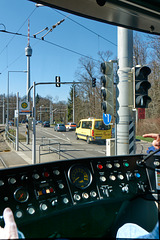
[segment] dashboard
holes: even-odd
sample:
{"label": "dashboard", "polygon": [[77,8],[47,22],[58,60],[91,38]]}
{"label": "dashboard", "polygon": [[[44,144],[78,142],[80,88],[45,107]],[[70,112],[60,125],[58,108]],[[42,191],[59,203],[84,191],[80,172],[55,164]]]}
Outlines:
{"label": "dashboard", "polygon": [[[87,237],[115,237],[117,229],[121,224],[130,221],[137,223],[138,218],[139,224],[148,230],[152,230],[157,220],[154,214],[157,210],[155,203],[156,193],[155,168],[158,166],[160,158],[158,155],[149,157],[145,165],[142,163],[145,155],[126,155],[124,156],[116,156],[96,158],[87,158],[71,160],[60,160],[47,163],[38,164],[0,170],[0,213],[2,216],[4,208],[9,206],[12,210],[19,230],[21,230],[27,238],[34,237],[52,237],[56,238]],[[145,213],[146,215],[149,208],[149,220],[144,221]],[[131,214],[132,207],[134,209]]]}

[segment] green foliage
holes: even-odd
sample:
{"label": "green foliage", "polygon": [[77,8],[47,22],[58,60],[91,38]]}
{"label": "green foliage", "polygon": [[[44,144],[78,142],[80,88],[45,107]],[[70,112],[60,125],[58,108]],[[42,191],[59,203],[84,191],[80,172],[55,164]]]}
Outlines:
{"label": "green foliage", "polygon": [[149,142],[153,142],[153,138],[145,138],[141,136],[136,136],[137,141],[138,140],[141,140]]}
{"label": "green foliage", "polygon": [[40,98],[37,92],[36,100],[36,104],[38,104],[40,100]]}

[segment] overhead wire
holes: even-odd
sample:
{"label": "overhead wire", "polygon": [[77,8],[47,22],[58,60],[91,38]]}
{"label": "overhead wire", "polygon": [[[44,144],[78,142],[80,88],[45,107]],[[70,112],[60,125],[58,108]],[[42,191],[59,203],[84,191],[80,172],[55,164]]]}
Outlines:
{"label": "overhead wire", "polygon": [[[89,31],[99,37],[108,42],[116,47],[117,47],[117,44],[116,44],[102,36],[94,31],[90,29],[78,22],[69,17],[67,17],[69,19],[78,25]],[[62,15],[66,17],[66,16],[66,15],[55,9],[53,9],[53,10]]]}
{"label": "overhead wire", "polygon": [[[73,53],[79,55],[79,56],[91,59],[94,61],[99,62],[99,60],[93,58],[86,55],[70,49],[60,45],[44,39],[43,41],[41,38],[36,38],[38,37],[34,38],[33,36],[30,36],[30,38],[35,39],[40,41],[41,40],[43,42],[45,42],[52,45],[60,48]],[[27,39],[28,35],[24,34],[10,32],[2,30],[0,30],[0,32],[6,33],[13,34],[23,37],[26,37]],[[13,62],[8,65],[10,65],[14,63],[22,56],[23,56],[24,53],[23,53],[18,57],[13,61]],[[7,67],[0,72],[3,73],[7,68]]]}
{"label": "overhead wire", "polygon": [[[10,32],[4,30],[0,30],[0,32],[2,32],[12,34],[14,35],[9,41],[5,47],[4,47],[0,53],[0,56],[2,53],[8,46],[14,38],[17,35],[25,37],[28,37],[27,35],[18,33],[20,30],[24,25],[30,16],[34,13],[37,8],[36,6],[24,22],[17,31],[16,33]],[[99,61],[99,60],[93,58],[78,52],[74,50],[72,50],[68,48],[61,46],[60,45],[49,41],[44,39],[36,38],[38,40],[42,40],[47,43],[55,46],[65,50],[71,52],[80,56],[83,57],[91,59],[94,61],[100,62]],[[83,25],[69,17],[67,14],[67,16],[64,14],[55,9],[53,10],[57,12],[57,13],[62,15],[69,19],[80,26],[94,34],[99,37],[103,39],[113,45],[117,47],[117,45],[111,41],[107,39],[99,34],[98,34],[92,30]],[[19,59],[22,55],[22,54],[14,60],[10,65],[12,64]],[[31,36],[29,37],[31,38],[33,37]],[[2,71],[3,72],[6,68]],[[7,67],[8,69],[8,66]]]}
{"label": "overhead wire", "polygon": [[36,6],[26,19],[17,31],[16,34],[11,32],[9,33],[14,34],[13,36],[2,50],[0,53],[0,56],[2,54],[6,47],[7,49],[8,46],[12,41],[16,35],[20,35],[18,33],[24,25],[26,22],[27,20],[28,22],[28,18],[30,18],[33,13],[34,13],[37,8]]}

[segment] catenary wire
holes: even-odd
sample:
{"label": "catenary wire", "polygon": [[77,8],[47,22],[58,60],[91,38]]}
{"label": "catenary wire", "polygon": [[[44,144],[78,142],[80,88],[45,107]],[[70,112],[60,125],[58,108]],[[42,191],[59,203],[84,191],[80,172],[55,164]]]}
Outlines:
{"label": "catenary wire", "polygon": [[[80,26],[94,34],[99,37],[108,42],[116,47],[117,47],[117,44],[116,44],[102,36],[90,29],[78,22],[69,17],[67,17],[69,19]],[[53,10],[60,14],[66,17],[67,16],[66,15],[62,13],[55,9]]]}
{"label": "catenary wire", "polygon": [[[17,34],[18,36],[19,34],[18,33],[24,25],[28,19],[29,18],[30,18],[33,13],[34,13],[37,8],[36,6],[26,19],[17,31],[16,34],[14,34],[12,38],[10,39],[6,45],[2,50],[0,53],[0,56],[2,54],[6,47],[7,49],[8,46],[12,41],[16,35]],[[12,34],[13,34],[13,33],[12,32]]]}
{"label": "catenary wire", "polygon": [[[72,50],[68,48],[64,47],[60,45],[47,40],[43,40],[40,38],[35,38],[31,36],[29,37],[32,38],[36,40],[42,41],[52,45],[60,48],[67,51],[71,52],[80,56],[83,57],[90,59],[97,62],[101,62],[99,60],[95,59],[84,54],[78,52],[74,50]],[[17,35],[23,37],[28,37],[28,35],[17,33],[9,32],[4,30],[0,30],[0,32],[11,34]],[[2,70],[1,73],[2,73],[12,64],[16,62],[14,61],[17,61],[24,53],[22,54],[13,61],[13,62],[9,64],[9,66]]]}

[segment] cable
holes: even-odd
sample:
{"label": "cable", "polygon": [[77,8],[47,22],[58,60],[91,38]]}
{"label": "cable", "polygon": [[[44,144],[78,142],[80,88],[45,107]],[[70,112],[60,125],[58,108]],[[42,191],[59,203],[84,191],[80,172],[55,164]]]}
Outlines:
{"label": "cable", "polygon": [[[40,40],[42,40],[40,41],[45,42],[52,45],[60,48],[73,53],[78,55],[82,57],[89,58],[87,59],[92,59],[92,60],[97,62],[99,63],[100,61],[98,60],[83,54],[78,52],[65,47],[59,45],[55,43],[51,42],[47,40],[43,40],[40,38],[35,38],[31,36],[29,37],[35,39]],[[0,32],[11,34],[17,35],[23,37],[28,37],[28,35],[17,33],[9,32],[4,30],[0,30]],[[23,55],[21,54],[20,56],[16,58],[17,59],[13,61],[12,64]],[[4,70],[5,71],[6,68],[2,71],[1,72],[2,74]]]}
{"label": "cable", "polygon": [[[37,8],[36,6],[35,9],[31,12],[27,18],[17,31],[15,34],[14,32],[14,36],[10,39],[6,46],[4,47],[0,53],[0,56],[2,54],[6,47],[8,47],[8,46],[14,38],[15,36],[16,35],[20,35],[18,34],[18,30],[19,32],[20,30],[24,25],[28,19],[34,12]],[[9,32],[8,31],[8,33],[9,33]],[[11,33],[11,32],[10,31],[10,33]],[[13,34],[13,33],[12,32],[12,34]]]}
{"label": "cable", "polygon": [[146,169],[152,170],[158,172],[160,172],[160,169],[156,168],[160,165],[156,166],[155,167],[155,168],[148,166],[146,160],[150,158],[150,157],[154,155],[158,152],[160,152],[160,149],[156,150],[155,152],[153,152],[144,158],[144,159],[137,161],[138,166],[148,168]]}
{"label": "cable", "polygon": [[[100,37],[111,44],[117,47],[117,44],[114,43],[102,36],[98,34],[92,30],[88,28],[74,20],[69,17],[67,17],[69,19],[80,26],[94,34],[98,36],[99,37]],[[66,17],[67,16],[66,15],[62,13],[55,9],[53,9],[53,10],[62,15]]]}

